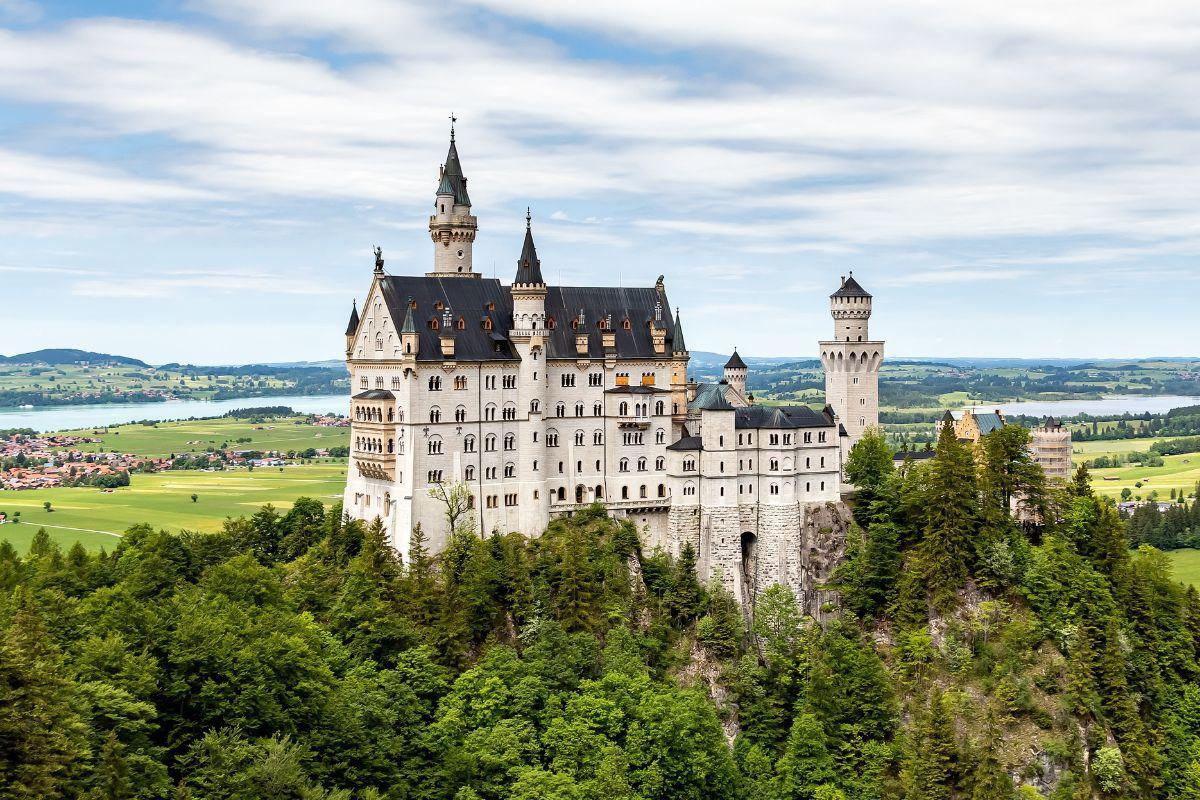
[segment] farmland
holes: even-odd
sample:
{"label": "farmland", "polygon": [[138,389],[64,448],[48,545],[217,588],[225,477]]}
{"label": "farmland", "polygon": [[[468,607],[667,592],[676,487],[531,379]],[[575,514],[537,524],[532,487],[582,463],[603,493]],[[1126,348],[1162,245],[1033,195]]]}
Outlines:
{"label": "farmland", "polygon": [[302,451],[309,448],[322,449],[348,445],[350,429],[343,427],[324,427],[306,423],[302,417],[252,421],[222,417],[211,419],[159,422],[152,425],[134,424],[63,432],[102,439],[100,443],[79,446],[81,452],[116,451],[156,457],[191,452],[203,452],[207,447],[220,448],[223,444],[240,449],[292,451]]}

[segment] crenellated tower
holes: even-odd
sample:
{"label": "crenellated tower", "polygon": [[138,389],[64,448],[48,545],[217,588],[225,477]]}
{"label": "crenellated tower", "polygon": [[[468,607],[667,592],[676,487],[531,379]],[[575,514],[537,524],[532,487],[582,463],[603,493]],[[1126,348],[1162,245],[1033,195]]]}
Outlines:
{"label": "crenellated tower", "polygon": [[820,342],[822,364],[825,372],[826,398],[847,434],[843,439],[843,455],[848,454],[849,450],[862,436],[864,429],[879,425],[878,376],[884,355],[884,342],[870,340],[868,324],[872,309],[872,296],[856,281],[851,271],[850,277],[842,277],[839,289],[830,296],[831,312],[834,322],[834,339]]}
{"label": "crenellated tower", "polygon": [[477,219],[471,212],[471,203],[467,190],[467,180],[463,173],[456,146],[454,126],[452,121],[450,143],[446,161],[440,168],[439,183],[435,199],[435,213],[430,217],[429,228],[434,247],[434,264],[432,272],[426,273],[427,277],[455,277],[480,278],[479,274],[473,271],[472,260],[472,249],[477,231]]}

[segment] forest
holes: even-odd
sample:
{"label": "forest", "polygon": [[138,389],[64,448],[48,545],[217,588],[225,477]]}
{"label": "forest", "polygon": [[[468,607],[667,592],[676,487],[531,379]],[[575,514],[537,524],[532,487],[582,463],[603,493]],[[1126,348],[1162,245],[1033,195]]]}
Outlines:
{"label": "forest", "polygon": [[934,458],[896,468],[882,434],[865,435],[848,460],[856,521],[833,584],[841,599],[813,620],[787,588],[771,587],[745,613],[719,581],[699,582],[690,545],[676,557],[642,548],[636,528],[595,508],[552,523],[541,538],[479,533],[455,517],[449,548],[432,557],[418,528],[404,560],[386,543],[381,525],[345,521],[339,507],[304,498],[283,514],[268,506],[213,533],[166,534],[143,524],[129,530],[112,552],[60,551],[43,531],[25,554],[0,545],[0,798],[332,799],[551,800],[689,798],[977,800],[1200,797],[1200,596],[1172,579],[1166,556],[1145,544],[1135,551],[1112,502],[1094,496],[1084,468],[1068,486],[1050,486],[1027,454],[1025,429],[1007,425],[972,447],[943,430]]}

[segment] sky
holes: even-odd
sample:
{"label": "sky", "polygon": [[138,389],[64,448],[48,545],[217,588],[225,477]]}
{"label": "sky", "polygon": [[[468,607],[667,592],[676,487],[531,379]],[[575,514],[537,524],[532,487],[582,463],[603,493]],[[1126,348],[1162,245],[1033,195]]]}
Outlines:
{"label": "sky", "polygon": [[475,268],[508,283],[516,268],[527,205],[548,282],[579,285],[651,285],[662,273],[693,350],[810,358],[832,330],[827,297],[849,271],[875,296],[872,335],[887,340],[889,356],[1131,357],[1200,355],[1200,161],[1200,5],[1189,0],[946,2],[919,1],[567,3],[544,0],[339,0],[335,3],[253,0],[54,2],[0,0],[0,353],[71,346],[164,362],[235,363],[341,358],[349,305],[370,287],[374,245],[382,246],[390,273],[421,274],[433,263],[427,224],[452,114],[478,226]]}

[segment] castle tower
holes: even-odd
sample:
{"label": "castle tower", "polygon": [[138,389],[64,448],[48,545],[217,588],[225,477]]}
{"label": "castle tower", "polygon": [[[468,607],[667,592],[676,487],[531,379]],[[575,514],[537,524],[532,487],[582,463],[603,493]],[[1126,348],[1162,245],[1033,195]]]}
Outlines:
{"label": "castle tower", "polygon": [[724,366],[724,378],[727,383],[735,388],[741,398],[745,401],[746,395],[746,388],[748,368],[737,352],[736,347],[733,354]]}
{"label": "castle tower", "polygon": [[878,425],[878,374],[884,355],[884,342],[871,340],[868,331],[868,323],[872,308],[872,296],[851,275],[843,278],[839,289],[830,296],[834,330],[834,339],[820,342],[821,359],[825,374],[827,404],[832,407],[847,436],[843,438],[843,458],[862,435],[866,428]]}
{"label": "castle tower", "polygon": [[350,316],[346,330],[346,352],[348,357],[352,351],[354,343],[360,323],[360,317],[357,308],[357,303],[355,298],[352,307],[352,312]]}
{"label": "castle tower", "polygon": [[434,247],[434,264],[432,272],[426,273],[427,277],[456,277],[479,278],[479,274],[473,271],[472,260],[472,248],[477,232],[477,218],[471,214],[471,204],[467,189],[467,180],[463,173],[456,146],[452,116],[451,138],[445,164],[440,168],[439,184],[435,198],[435,213],[430,217],[429,228]]}
{"label": "castle tower", "polygon": [[545,305],[547,292],[531,230],[531,215],[527,207],[525,238],[510,291],[513,299],[513,327],[507,336],[520,357],[518,384],[518,441],[522,442],[517,473],[520,477],[519,496],[520,529],[541,531],[549,524],[549,505],[538,500],[546,495],[546,489],[539,477],[546,474],[544,467],[539,469],[546,459],[546,438],[544,434],[548,381],[546,355]]}

